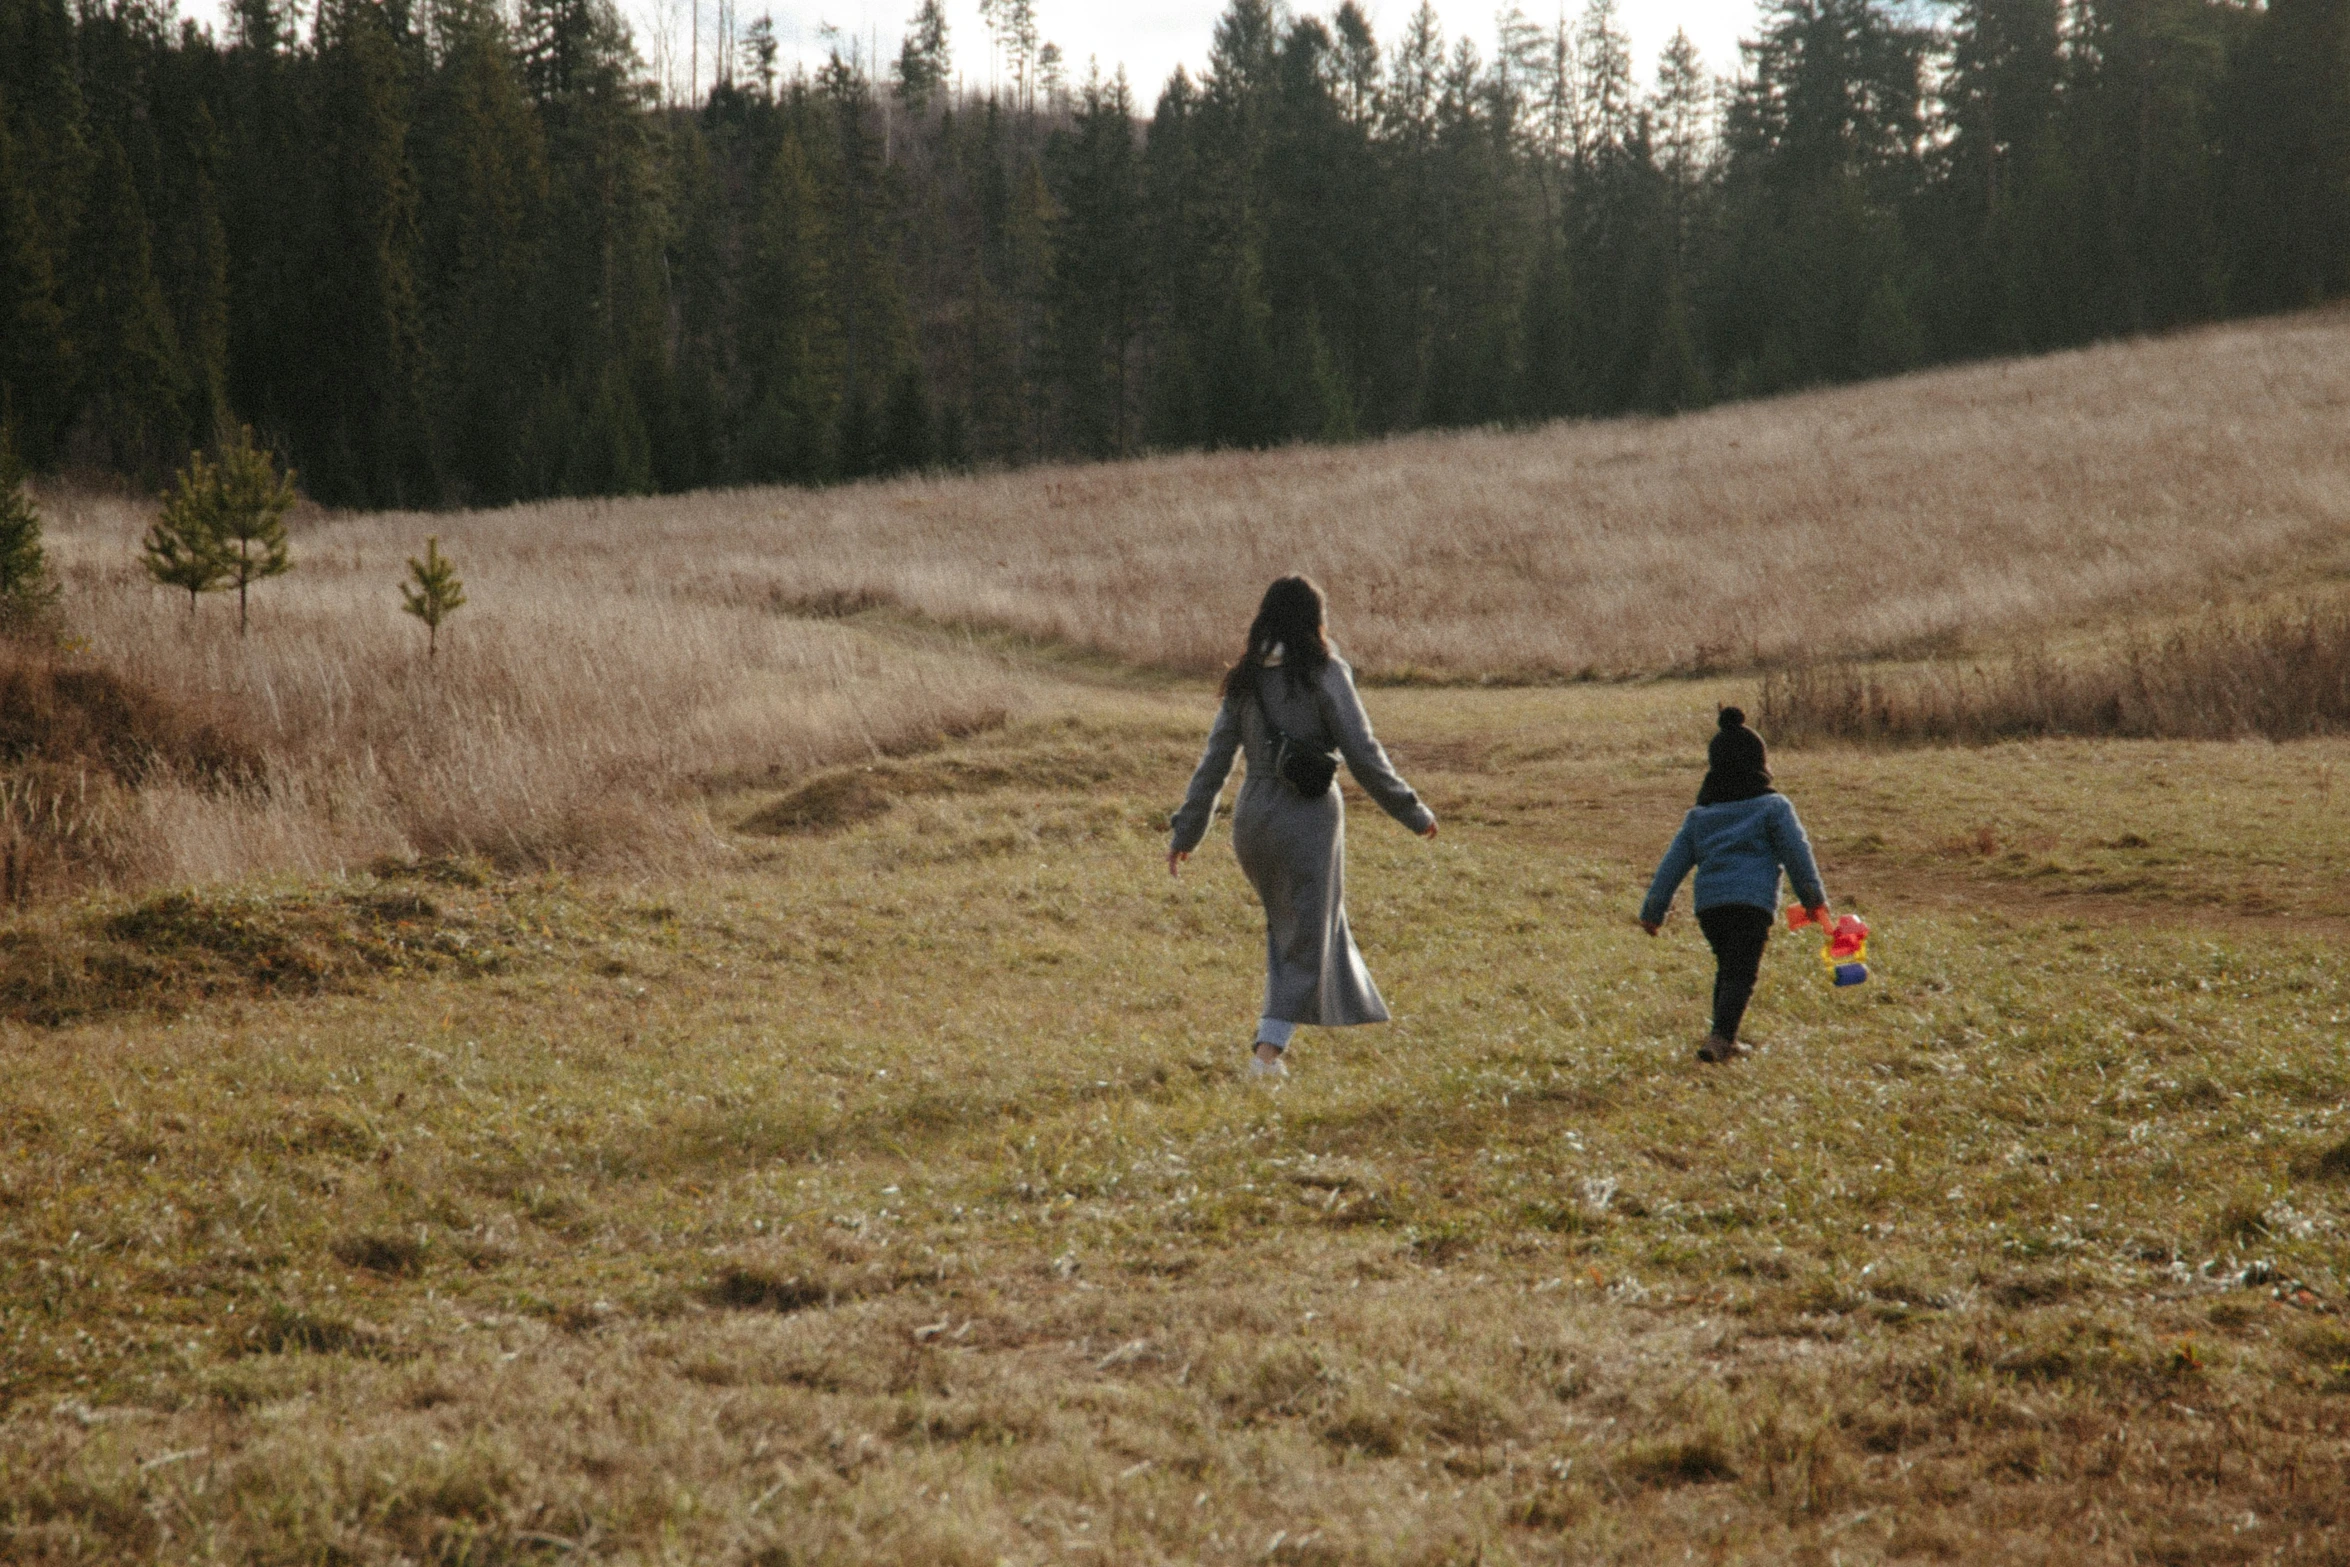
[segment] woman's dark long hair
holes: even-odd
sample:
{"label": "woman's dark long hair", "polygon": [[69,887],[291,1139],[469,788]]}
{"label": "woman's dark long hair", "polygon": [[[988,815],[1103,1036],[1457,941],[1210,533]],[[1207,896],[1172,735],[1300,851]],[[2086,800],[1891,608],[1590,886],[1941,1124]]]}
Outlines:
{"label": "woman's dark long hair", "polygon": [[1252,693],[1269,656],[1278,648],[1282,655],[1282,668],[1294,689],[1318,673],[1331,657],[1325,629],[1325,596],[1319,585],[1306,576],[1293,574],[1278,579],[1268,587],[1249,629],[1244,654],[1225,674],[1221,689],[1223,696]]}

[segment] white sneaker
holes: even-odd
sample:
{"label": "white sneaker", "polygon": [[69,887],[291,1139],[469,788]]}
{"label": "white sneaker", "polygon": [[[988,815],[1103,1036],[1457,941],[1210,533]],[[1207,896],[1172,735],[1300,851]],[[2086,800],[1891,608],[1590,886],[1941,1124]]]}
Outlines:
{"label": "white sneaker", "polygon": [[1252,1049],[1248,1063],[1248,1071],[1251,1078],[1277,1080],[1285,1079],[1289,1075],[1285,1059],[1279,1056],[1269,1061],[1258,1055]]}

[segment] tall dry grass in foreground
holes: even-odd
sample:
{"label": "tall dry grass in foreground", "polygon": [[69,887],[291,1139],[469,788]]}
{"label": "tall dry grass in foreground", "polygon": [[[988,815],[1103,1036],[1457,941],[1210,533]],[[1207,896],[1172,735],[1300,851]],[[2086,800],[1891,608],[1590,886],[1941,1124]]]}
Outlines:
{"label": "tall dry grass in foreground", "polygon": [[2130,738],[2298,739],[2350,730],[2350,610],[2338,605],[2289,613],[2205,616],[2158,641],[2144,640],[2067,662],[2040,648],[1992,665],[1944,662],[1885,671],[1843,663],[1766,672],[1762,683],[1760,717],[1773,738],[1787,742],[1850,739],[1913,743],[1976,743],[2048,735],[2106,735]]}
{"label": "tall dry grass in foreground", "polygon": [[2331,311],[1748,404],[1675,420],[1563,425],[1527,433],[1411,437],[1363,447],[1188,455],[1126,464],[811,491],[759,490],[605,504],[553,503],[435,523],[461,553],[563,546],[601,552],[621,574],[682,572],[684,593],[712,604],[890,599],[935,620],[1000,627],[1168,667],[1203,672],[1226,661],[1266,579],[1293,568],[1315,572],[1333,589],[1336,632],[1349,655],[1375,674],[1545,676],[1722,667],[1799,655],[1895,653],[2034,631],[2119,610],[2181,607],[2340,555],[2350,523],[2350,446],[2341,439],[2350,393],[2350,315]]}
{"label": "tall dry grass in foreground", "polygon": [[[50,537],[66,586],[62,615],[92,662],[163,699],[218,719],[262,757],[261,781],[226,784],[177,768],[151,769],[130,789],[52,778],[51,794],[73,785],[84,837],[103,837],[79,863],[118,884],[229,879],[276,871],[325,873],[384,854],[478,854],[506,865],[672,863],[715,841],[696,807],[702,791],[921,744],[998,721],[1023,699],[1018,682],[986,663],[886,645],[851,629],[777,614],[757,603],[718,604],[627,558],[636,542],[609,529],[578,538],[549,527],[473,531],[452,545],[472,598],[428,661],[421,627],[400,613],[395,585],[425,526],[402,517],[323,518],[297,530],[295,574],[256,592],[252,635],[239,639],[231,612],[153,587],[135,561],[143,507],[82,497],[52,504]],[[44,805],[47,800],[14,801],[20,834]]]}

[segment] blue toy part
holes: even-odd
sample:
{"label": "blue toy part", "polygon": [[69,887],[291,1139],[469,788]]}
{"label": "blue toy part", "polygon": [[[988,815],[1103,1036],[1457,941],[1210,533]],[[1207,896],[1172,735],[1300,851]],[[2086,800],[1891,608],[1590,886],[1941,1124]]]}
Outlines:
{"label": "blue toy part", "polygon": [[1833,971],[1834,985],[1840,988],[1862,984],[1870,977],[1866,964],[1855,962],[1836,964]]}

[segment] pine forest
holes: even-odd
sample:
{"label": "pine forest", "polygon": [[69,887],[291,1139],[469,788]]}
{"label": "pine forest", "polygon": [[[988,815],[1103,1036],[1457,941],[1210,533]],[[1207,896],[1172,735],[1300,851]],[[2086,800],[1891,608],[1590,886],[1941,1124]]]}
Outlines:
{"label": "pine forest", "polygon": [[[817,70],[780,71],[772,24],[750,26],[710,90],[667,103],[610,0],[238,0],[220,36],[146,0],[0,0],[0,417],[29,466],[159,485],[193,448],[249,424],[326,505],[428,507],[880,474],[1656,411],[2307,304],[2350,290],[2350,4],[2343,0],[1970,0],[1939,10],[1867,0],[1769,0],[1736,61],[1705,61],[1680,37],[1653,63],[1634,59],[1611,0],[1547,26],[1507,12],[1492,39],[1447,38],[1428,8],[1381,38],[1351,0],[1327,14],[1231,0],[1198,76],[1178,71],[1147,100],[1118,71],[1063,63],[1027,0],[1002,0],[989,38],[953,39],[930,0],[887,62],[846,47]],[[956,48],[1009,60],[1009,88],[966,90]]]}

